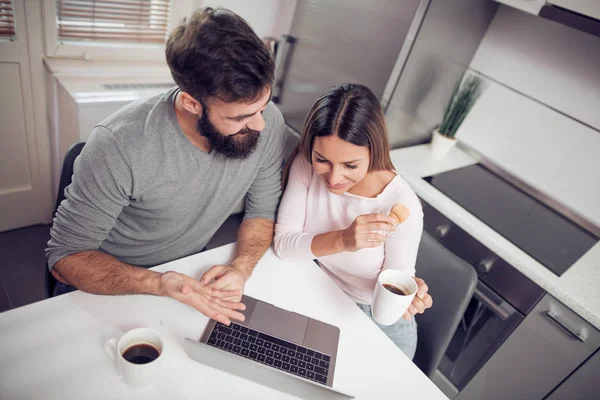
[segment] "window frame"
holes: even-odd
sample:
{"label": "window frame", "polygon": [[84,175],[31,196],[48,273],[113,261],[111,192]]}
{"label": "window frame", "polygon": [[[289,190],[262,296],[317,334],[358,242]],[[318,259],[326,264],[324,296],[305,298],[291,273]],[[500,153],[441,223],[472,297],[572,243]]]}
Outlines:
{"label": "window frame", "polygon": [[13,35],[12,36],[6,35],[4,36],[0,35],[0,42],[12,42],[17,40],[18,39],[17,34],[17,22],[16,7],[15,0],[7,0],[11,3],[1,3],[6,5],[10,5],[10,11],[12,15],[13,20],[12,21],[12,31]]}
{"label": "window frame", "polygon": [[[165,60],[165,45],[155,44],[117,43],[87,42],[62,42],[58,40],[58,33],[56,9],[56,0],[44,0],[43,17],[44,24],[45,52],[47,57],[91,60],[96,59],[121,60],[138,60],[161,61]],[[171,0],[171,12],[169,20],[168,31],[172,30],[184,18],[190,16],[193,11],[193,0]]]}

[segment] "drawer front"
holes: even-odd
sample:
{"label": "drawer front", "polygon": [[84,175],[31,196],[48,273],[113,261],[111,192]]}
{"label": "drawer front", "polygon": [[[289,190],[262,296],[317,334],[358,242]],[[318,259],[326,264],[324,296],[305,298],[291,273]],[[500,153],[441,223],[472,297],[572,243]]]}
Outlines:
{"label": "drawer front", "polygon": [[590,358],[546,398],[545,400],[562,400],[566,399],[573,400],[598,400],[600,392],[600,382],[599,378],[600,370],[600,350],[599,350]]}
{"label": "drawer front", "polygon": [[600,346],[600,332],[550,295],[546,295],[457,397],[461,400],[543,399]]}

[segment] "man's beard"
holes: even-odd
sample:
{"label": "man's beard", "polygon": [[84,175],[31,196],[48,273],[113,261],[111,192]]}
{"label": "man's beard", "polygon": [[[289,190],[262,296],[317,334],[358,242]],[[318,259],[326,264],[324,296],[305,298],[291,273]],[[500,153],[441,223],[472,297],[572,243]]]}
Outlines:
{"label": "man's beard", "polygon": [[211,151],[213,150],[231,159],[244,159],[251,155],[256,149],[261,132],[246,128],[235,134],[227,136],[220,133],[209,120],[206,112],[204,112],[197,124],[197,129],[202,136],[206,137],[211,147]]}

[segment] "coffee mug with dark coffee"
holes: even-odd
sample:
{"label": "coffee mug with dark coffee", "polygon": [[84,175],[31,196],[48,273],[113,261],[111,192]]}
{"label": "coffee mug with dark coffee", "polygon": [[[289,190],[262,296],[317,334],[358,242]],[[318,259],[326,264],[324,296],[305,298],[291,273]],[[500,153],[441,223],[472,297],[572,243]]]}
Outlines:
{"label": "coffee mug with dark coffee", "polygon": [[109,340],[105,343],[105,349],[108,355],[116,362],[116,366],[120,376],[127,385],[133,388],[141,388],[150,384],[158,377],[162,360],[161,356],[164,351],[164,341],[161,335],[157,332],[151,329],[145,328],[137,328],[126,333],[119,339],[114,338]]}
{"label": "coffee mug with dark coffee", "polygon": [[381,272],[378,278],[373,297],[372,311],[373,317],[380,325],[391,325],[397,322],[401,318],[412,302],[417,290],[417,286],[416,282],[410,275],[403,271],[389,269]]}
{"label": "coffee mug with dark coffee", "polygon": [[403,296],[409,295],[409,290],[404,287],[397,284],[388,283],[384,283],[386,284],[383,284],[383,287],[392,293],[396,294],[397,295],[405,295]]}
{"label": "coffee mug with dark coffee", "polygon": [[155,360],[160,354],[159,350],[151,344],[136,344],[126,349],[122,356],[126,360],[134,364],[146,364]]}

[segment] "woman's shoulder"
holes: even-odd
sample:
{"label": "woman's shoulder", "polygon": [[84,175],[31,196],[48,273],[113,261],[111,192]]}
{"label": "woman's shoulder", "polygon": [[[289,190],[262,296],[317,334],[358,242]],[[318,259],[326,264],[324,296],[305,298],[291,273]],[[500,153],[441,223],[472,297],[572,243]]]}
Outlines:
{"label": "woman's shoulder", "polygon": [[396,175],[390,184],[389,196],[387,200],[391,203],[390,206],[400,203],[407,207],[412,215],[422,215],[423,214],[421,201],[407,181],[400,175]]}
{"label": "woman's shoulder", "polygon": [[313,169],[310,163],[307,161],[305,156],[301,154],[297,154],[293,160],[291,165],[290,172],[290,179],[296,178],[301,180],[304,184],[308,186],[312,178]]}

